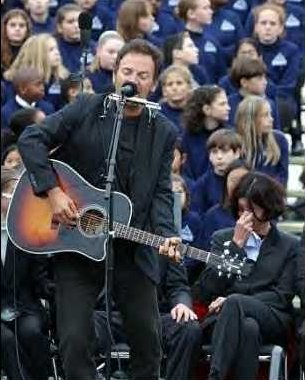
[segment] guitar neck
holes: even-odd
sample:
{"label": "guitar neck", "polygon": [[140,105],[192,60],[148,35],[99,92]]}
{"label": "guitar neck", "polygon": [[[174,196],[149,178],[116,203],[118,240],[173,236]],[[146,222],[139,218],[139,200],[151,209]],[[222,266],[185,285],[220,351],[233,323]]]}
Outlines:
{"label": "guitar neck", "polygon": [[[153,247],[157,249],[165,242],[165,238],[161,236],[150,233],[133,227],[129,227],[123,224],[115,222],[114,225],[115,233],[116,237],[124,239],[142,244]],[[179,246],[180,251],[183,257],[185,256],[194,259],[207,263],[210,261],[214,261],[217,265],[219,262],[219,256],[209,252],[186,245],[187,244],[180,243]]]}

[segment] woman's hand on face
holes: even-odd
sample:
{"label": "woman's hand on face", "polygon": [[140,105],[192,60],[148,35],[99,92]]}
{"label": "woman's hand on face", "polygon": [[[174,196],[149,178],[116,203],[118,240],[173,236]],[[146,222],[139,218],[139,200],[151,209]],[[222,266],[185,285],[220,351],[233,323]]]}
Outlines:
{"label": "woman's hand on face", "polygon": [[238,246],[241,248],[244,246],[250,235],[253,231],[253,213],[249,211],[243,211],[243,212],[237,221],[234,229],[233,242]]}

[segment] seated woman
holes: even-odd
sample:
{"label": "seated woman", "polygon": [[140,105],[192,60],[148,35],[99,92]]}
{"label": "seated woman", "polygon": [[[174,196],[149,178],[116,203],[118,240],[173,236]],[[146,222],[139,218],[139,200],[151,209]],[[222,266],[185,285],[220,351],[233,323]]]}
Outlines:
{"label": "seated woman", "polygon": [[279,231],[272,221],[281,215],[285,209],[285,191],[282,185],[270,177],[262,173],[250,172],[243,177],[233,193],[231,200],[232,210],[237,220],[235,227],[218,231],[213,235],[212,244],[212,251],[222,253],[226,248],[230,256],[236,256],[253,264],[249,275],[239,280],[234,276],[229,277],[218,277],[218,271],[208,265],[201,275],[201,298],[208,306],[208,315],[202,324],[203,332],[203,339],[205,343],[212,341],[212,353],[209,380],[218,380],[225,379],[230,370],[234,370],[236,379],[255,380],[257,375],[259,351],[261,344],[272,344],[285,345],[288,331],[292,318],[292,300],[294,293],[294,268],[296,256],[300,253],[300,243],[296,238],[286,233]]}

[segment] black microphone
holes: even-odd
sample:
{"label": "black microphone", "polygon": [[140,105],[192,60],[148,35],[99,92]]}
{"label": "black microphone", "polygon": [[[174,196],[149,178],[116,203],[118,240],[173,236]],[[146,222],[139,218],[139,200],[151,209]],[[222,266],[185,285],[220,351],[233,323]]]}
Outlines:
{"label": "black microphone", "polygon": [[124,82],[120,89],[120,92],[121,96],[126,97],[131,97],[135,96],[138,92],[137,86],[134,82],[126,81],[128,82]]}
{"label": "black microphone", "polygon": [[92,17],[90,13],[86,12],[81,12],[79,15],[78,19],[78,23],[80,30],[80,42],[81,46],[83,49],[88,47],[91,37],[92,21]]}

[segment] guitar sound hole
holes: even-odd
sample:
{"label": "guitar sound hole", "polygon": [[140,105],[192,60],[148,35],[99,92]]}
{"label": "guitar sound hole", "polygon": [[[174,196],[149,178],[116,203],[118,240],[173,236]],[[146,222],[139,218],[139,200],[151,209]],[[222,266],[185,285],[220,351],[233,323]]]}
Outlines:
{"label": "guitar sound hole", "polygon": [[84,210],[80,217],[78,222],[81,232],[87,236],[92,237],[99,235],[104,232],[103,231],[103,227],[105,226],[106,217],[104,216],[106,215],[104,211],[100,209],[94,208],[89,208]]}

